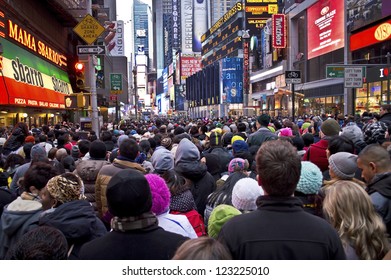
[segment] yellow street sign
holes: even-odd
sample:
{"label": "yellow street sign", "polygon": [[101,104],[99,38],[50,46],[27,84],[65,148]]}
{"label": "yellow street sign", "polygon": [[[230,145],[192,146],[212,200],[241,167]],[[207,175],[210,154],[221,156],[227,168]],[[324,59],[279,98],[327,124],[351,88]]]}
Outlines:
{"label": "yellow street sign", "polygon": [[84,19],[79,22],[73,30],[76,34],[80,36],[87,44],[91,44],[95,42],[100,35],[105,31],[105,29],[95,18],[88,14],[84,17]]}

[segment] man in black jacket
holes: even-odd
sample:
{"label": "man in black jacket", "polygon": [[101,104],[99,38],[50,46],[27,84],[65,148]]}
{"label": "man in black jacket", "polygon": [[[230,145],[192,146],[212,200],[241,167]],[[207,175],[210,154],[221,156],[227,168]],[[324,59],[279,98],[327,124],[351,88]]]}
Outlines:
{"label": "man in black jacket", "polygon": [[290,259],[309,260],[332,259],[345,259],[345,254],[339,237],[335,230],[325,220],[305,212],[299,199],[292,196],[300,177],[301,169],[301,163],[293,146],[285,140],[266,141],[260,148],[256,156],[258,178],[258,182],[263,188],[265,195],[258,198],[257,203],[258,209],[250,213],[234,217],[223,226],[218,238],[228,247],[234,259]]}

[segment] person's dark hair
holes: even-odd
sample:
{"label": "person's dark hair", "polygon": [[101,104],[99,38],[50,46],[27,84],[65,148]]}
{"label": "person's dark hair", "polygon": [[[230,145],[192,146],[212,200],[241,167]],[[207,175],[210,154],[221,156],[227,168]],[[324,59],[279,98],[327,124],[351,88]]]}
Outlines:
{"label": "person's dark hair", "polygon": [[175,128],[174,131],[174,135],[178,135],[184,133],[185,131],[183,127],[179,126]]}
{"label": "person's dark hair", "polygon": [[63,233],[59,230],[53,227],[45,226],[39,226],[27,232],[23,235],[20,238],[10,249],[7,254],[6,259],[11,260],[67,260],[68,245],[65,237]]}
{"label": "person's dark hair", "polygon": [[59,173],[57,169],[51,164],[42,162],[36,162],[35,164],[31,165],[24,175],[23,180],[23,185],[24,189],[26,192],[30,192],[30,187],[33,186],[38,190],[40,190],[44,188],[49,180],[50,179],[55,176],[59,175]]}
{"label": "person's dark hair", "polygon": [[31,150],[34,144],[32,143],[27,143],[23,145],[23,153],[24,151],[26,161],[30,160],[31,159],[30,152],[31,154]]}
{"label": "person's dark hair", "polygon": [[59,136],[57,139],[57,147],[63,147],[68,141],[68,134],[66,134]]}
{"label": "person's dark hair", "polygon": [[302,135],[302,139],[304,143],[305,148],[306,147],[310,147],[309,146],[314,143],[314,138],[313,134],[309,133],[306,133]]}
{"label": "person's dark hair", "polygon": [[161,119],[156,119],[155,123],[157,128],[159,128],[163,123]]}
{"label": "person's dark hair", "polygon": [[50,149],[48,153],[48,159],[53,160],[55,159],[56,154],[58,150],[58,148],[54,147]]}
{"label": "person's dark hair", "polygon": [[49,126],[45,125],[42,125],[42,130],[44,134],[48,134],[48,133],[50,130]]}
{"label": "person's dark hair", "polygon": [[120,156],[122,156],[131,160],[135,160],[140,150],[138,145],[137,142],[131,139],[127,139],[123,140],[119,148],[119,152]]}
{"label": "person's dark hair", "polygon": [[40,134],[38,138],[39,142],[42,143],[46,142],[47,140],[47,135],[44,134]]}
{"label": "person's dark hair", "polygon": [[328,148],[330,155],[340,152],[346,152],[354,154],[354,150],[355,151],[353,142],[348,138],[345,136],[335,136],[329,140],[328,143]]}
{"label": "person's dark hair", "polygon": [[51,130],[47,132],[47,134],[48,140],[49,140],[53,141],[55,136],[55,134],[53,130]]}
{"label": "person's dark hair", "polygon": [[99,140],[94,140],[90,145],[89,149],[90,157],[93,159],[99,159],[97,160],[105,159],[107,151],[105,143]]}
{"label": "person's dark hair", "polygon": [[112,139],[112,134],[108,131],[103,131],[101,134],[101,140],[104,141],[111,141]]}
{"label": "person's dark hair", "polygon": [[64,157],[63,157],[61,161],[61,163],[66,171],[68,172],[72,172],[76,169],[75,162],[74,158],[72,156],[68,155]]}
{"label": "person's dark hair", "polygon": [[153,150],[155,150],[156,146],[156,143],[154,139],[152,138],[148,138],[148,141],[150,145],[150,148]]}
{"label": "person's dark hair", "polygon": [[294,137],[292,139],[291,137],[292,143],[297,149],[299,151],[303,150],[304,146],[304,142],[302,138],[299,136],[298,137]]}
{"label": "person's dark hair", "polygon": [[173,144],[179,144],[179,143],[182,139],[186,138],[191,141],[191,139],[190,135],[186,133],[184,133],[174,136],[173,140]]}
{"label": "person's dark hair", "polygon": [[156,146],[157,147],[161,146],[161,142],[162,136],[161,134],[157,134],[152,138],[155,140]]}
{"label": "person's dark hair", "polygon": [[226,247],[217,240],[213,238],[209,237],[199,237],[199,238],[187,240],[178,248],[172,260],[231,260],[232,256]]}
{"label": "person's dark hair", "polygon": [[208,130],[207,126],[203,125],[200,127],[201,132],[204,134],[208,131]]}
{"label": "person's dark hair", "polygon": [[301,174],[301,161],[297,154],[296,148],[291,144],[286,141],[278,140],[271,141],[268,141],[262,144],[257,153],[256,159],[257,173],[260,179],[262,187],[268,195],[279,196],[289,196],[293,194],[295,190]]}
{"label": "person's dark hair", "polygon": [[23,122],[18,122],[20,123],[17,123],[14,127],[12,131],[12,135],[18,128],[20,128],[22,132],[25,137],[29,135],[29,130],[27,124]]}
{"label": "person's dark hair", "polygon": [[143,151],[144,153],[148,153],[150,151],[151,147],[150,142],[147,140],[145,139],[139,142],[139,146],[142,152]]}
{"label": "person's dark hair", "polygon": [[91,143],[89,140],[82,140],[78,142],[78,145],[80,153],[83,155],[87,154],[89,151]]}
{"label": "person's dark hair", "polygon": [[246,131],[246,127],[245,123],[241,122],[239,124],[238,122],[237,128],[238,132],[244,132]]}
{"label": "person's dark hair", "polygon": [[170,190],[171,195],[174,196],[178,195],[190,189],[190,182],[187,180],[181,175],[173,170],[169,170],[160,175],[165,181]]}
{"label": "person's dark hair", "polygon": [[79,134],[74,132],[72,132],[71,137],[72,135],[72,140],[77,142],[80,138]]}
{"label": "person's dark hair", "polygon": [[196,126],[192,126],[190,129],[190,133],[192,136],[198,134],[198,127]]}

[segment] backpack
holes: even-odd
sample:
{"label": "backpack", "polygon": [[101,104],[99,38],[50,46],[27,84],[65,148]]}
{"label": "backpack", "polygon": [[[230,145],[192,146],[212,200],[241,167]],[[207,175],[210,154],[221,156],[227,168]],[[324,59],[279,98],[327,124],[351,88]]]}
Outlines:
{"label": "backpack", "polygon": [[196,233],[198,237],[207,235],[205,226],[202,216],[194,209],[187,212],[171,211],[170,213],[175,215],[179,214],[181,215],[185,215],[188,219],[193,228]]}

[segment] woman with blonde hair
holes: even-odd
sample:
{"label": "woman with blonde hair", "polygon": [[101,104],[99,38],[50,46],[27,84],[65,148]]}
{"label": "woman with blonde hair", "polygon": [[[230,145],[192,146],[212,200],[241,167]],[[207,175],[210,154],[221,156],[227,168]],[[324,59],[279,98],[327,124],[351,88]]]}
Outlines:
{"label": "woman with blonde hair", "polygon": [[345,252],[347,259],[374,260],[382,259],[390,249],[390,245],[387,239],[387,235],[385,226],[381,218],[376,212],[369,196],[363,188],[358,184],[352,181],[337,181],[327,187],[323,204],[323,210],[326,218],[337,231],[344,246]]}

